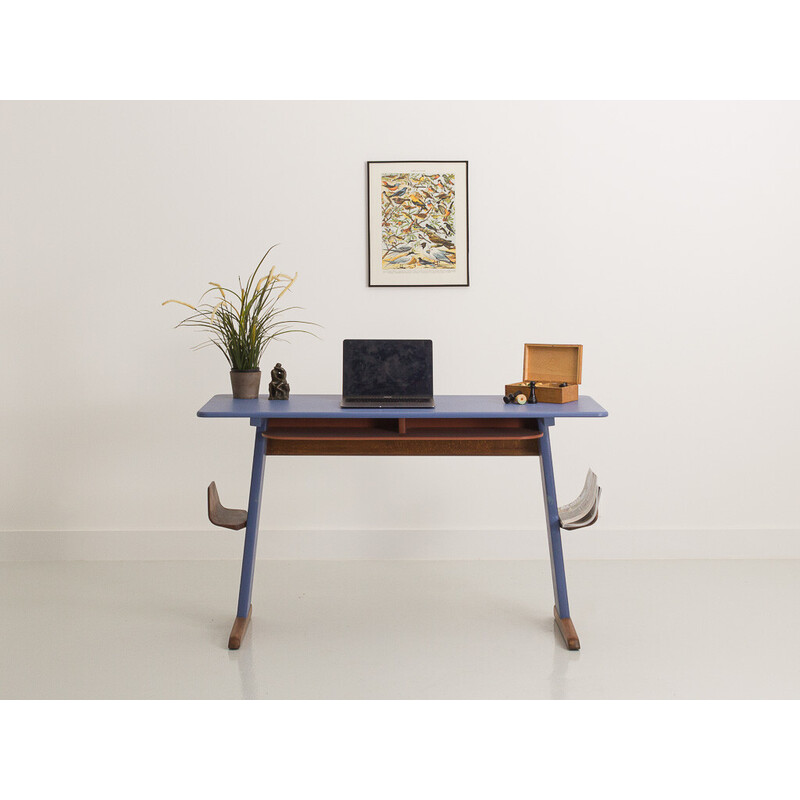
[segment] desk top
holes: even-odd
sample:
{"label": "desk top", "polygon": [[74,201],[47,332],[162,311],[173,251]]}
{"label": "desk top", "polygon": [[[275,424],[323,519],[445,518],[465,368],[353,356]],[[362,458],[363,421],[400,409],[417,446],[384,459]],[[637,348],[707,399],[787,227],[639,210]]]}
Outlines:
{"label": "desk top", "polygon": [[577,401],[561,404],[505,404],[500,395],[435,395],[435,408],[371,408],[341,409],[341,395],[323,394],[291,395],[288,401],[270,400],[265,396],[250,400],[234,399],[228,394],[214,396],[197,413],[198,417],[267,419],[272,418],[389,418],[559,418],[606,417],[609,413],[589,396],[580,396]]}

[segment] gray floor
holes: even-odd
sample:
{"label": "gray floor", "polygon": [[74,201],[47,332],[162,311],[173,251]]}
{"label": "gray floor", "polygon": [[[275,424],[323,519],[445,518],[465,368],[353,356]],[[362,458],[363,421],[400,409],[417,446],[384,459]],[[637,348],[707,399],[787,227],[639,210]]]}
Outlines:
{"label": "gray floor", "polygon": [[0,563],[0,698],[115,698],[494,699],[800,699],[800,561],[588,561],[568,563],[572,615],[583,647],[580,652],[568,652],[554,628],[549,566],[546,562],[450,561],[346,562],[328,561],[263,561],[257,565],[253,621],[241,650],[232,653],[225,647],[235,611],[239,565],[234,562],[73,562]]}

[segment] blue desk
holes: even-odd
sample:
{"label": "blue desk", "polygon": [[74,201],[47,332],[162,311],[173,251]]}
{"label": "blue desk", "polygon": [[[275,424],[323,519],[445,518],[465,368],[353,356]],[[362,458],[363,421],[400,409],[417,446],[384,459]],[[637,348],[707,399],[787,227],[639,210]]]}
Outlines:
{"label": "blue desk", "polygon": [[271,401],[262,396],[255,400],[235,400],[229,395],[216,395],[197,412],[200,418],[247,418],[255,429],[251,478],[237,616],[229,640],[229,648],[238,650],[252,614],[251,599],[266,456],[303,455],[408,455],[539,456],[555,601],[554,616],[569,650],[581,647],[570,616],[549,430],[560,418],[605,417],[608,413],[590,397],[583,396],[573,403],[553,404],[504,405],[501,396],[437,396],[434,409],[340,409],[340,395],[294,395],[287,401]]}

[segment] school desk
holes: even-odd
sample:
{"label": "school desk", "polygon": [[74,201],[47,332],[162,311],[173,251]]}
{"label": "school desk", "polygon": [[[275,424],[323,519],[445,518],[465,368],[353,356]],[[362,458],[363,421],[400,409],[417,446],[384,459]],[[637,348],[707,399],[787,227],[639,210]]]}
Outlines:
{"label": "school desk", "polygon": [[246,418],[255,429],[248,507],[245,511],[222,507],[214,483],[209,488],[209,518],[214,524],[233,529],[246,528],[237,614],[229,639],[228,648],[238,650],[252,614],[251,600],[266,457],[280,456],[388,456],[539,456],[555,603],[554,613],[557,626],[569,650],[579,650],[580,643],[570,616],[549,429],[560,419],[606,417],[608,412],[587,395],[567,404],[505,404],[500,396],[436,395],[434,408],[340,409],[340,395],[292,395],[288,401],[270,400],[263,396],[252,400],[233,399],[231,395],[216,395],[197,412],[200,418]]}

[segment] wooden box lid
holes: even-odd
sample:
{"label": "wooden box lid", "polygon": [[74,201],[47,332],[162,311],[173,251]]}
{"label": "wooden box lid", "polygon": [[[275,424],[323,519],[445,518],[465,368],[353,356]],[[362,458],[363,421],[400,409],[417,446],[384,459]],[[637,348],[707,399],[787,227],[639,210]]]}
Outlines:
{"label": "wooden box lid", "polygon": [[575,384],[581,384],[582,356],[582,345],[538,344],[524,344],[523,381],[564,382]]}

